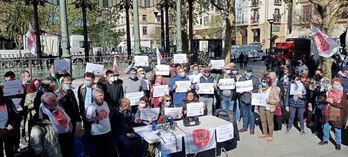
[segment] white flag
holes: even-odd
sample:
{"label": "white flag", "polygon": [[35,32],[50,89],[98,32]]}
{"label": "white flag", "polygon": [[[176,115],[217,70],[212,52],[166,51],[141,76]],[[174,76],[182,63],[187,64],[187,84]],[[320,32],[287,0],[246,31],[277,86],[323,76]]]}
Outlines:
{"label": "white flag", "polygon": [[323,57],[328,58],[335,54],[339,50],[339,46],[337,42],[323,33],[314,26],[312,24],[311,27],[313,39],[314,42],[318,52],[318,55]]}
{"label": "white flag", "polygon": [[36,56],[36,40],[35,33],[30,23],[29,24],[29,29],[25,36],[26,36],[27,41],[27,45],[28,51],[29,49],[31,53]]}
{"label": "white flag", "polygon": [[157,61],[157,65],[158,65],[162,64],[160,63],[162,59],[162,56],[160,52],[158,46],[156,49]]}
{"label": "white flag", "polygon": [[114,56],[113,67],[113,71],[115,71],[119,72],[118,66],[117,63],[117,58],[118,57]]}

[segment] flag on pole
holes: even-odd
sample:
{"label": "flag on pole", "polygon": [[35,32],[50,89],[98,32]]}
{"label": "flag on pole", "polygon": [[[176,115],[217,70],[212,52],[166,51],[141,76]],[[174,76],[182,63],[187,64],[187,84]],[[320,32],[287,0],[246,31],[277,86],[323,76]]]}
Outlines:
{"label": "flag on pole", "polygon": [[112,67],[113,71],[115,71],[119,72],[119,70],[117,64],[117,57],[115,56],[114,55],[113,68]]}
{"label": "flag on pole", "polygon": [[337,42],[323,33],[318,29],[315,26],[311,25],[311,28],[313,39],[314,42],[318,52],[318,55],[323,57],[328,58],[335,54],[339,50],[339,46]]}
{"label": "flag on pole", "polygon": [[31,53],[36,56],[36,40],[35,33],[30,23],[29,24],[29,29],[25,36],[26,36],[27,44],[28,51],[29,49]]}
{"label": "flag on pole", "polygon": [[156,49],[157,61],[157,65],[158,65],[162,64],[160,63],[162,59],[162,56],[160,52],[158,46]]}

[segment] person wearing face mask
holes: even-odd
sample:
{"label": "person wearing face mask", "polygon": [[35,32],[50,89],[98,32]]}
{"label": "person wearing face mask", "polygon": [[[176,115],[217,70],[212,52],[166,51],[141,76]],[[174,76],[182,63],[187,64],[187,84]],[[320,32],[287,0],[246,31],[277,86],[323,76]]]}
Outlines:
{"label": "person wearing face mask", "polygon": [[159,86],[164,85],[162,79],[164,78],[160,75],[157,75],[156,78],[155,84],[152,85],[150,93],[150,98],[152,98],[153,109],[154,108],[160,107],[158,106],[160,97],[153,97],[154,86]]}
{"label": "person wearing face mask", "polygon": [[[204,102],[205,108],[205,115],[211,115],[213,114],[213,110],[215,110],[213,104],[214,106],[214,94],[199,94],[199,100],[200,102]],[[216,83],[214,77],[212,77],[210,73],[210,69],[209,68],[205,68],[203,71],[203,76],[201,76],[199,81],[196,87],[196,88],[198,91],[200,87],[200,84],[205,83],[212,83],[214,91],[216,90]]]}
{"label": "person wearing face mask", "polygon": [[304,60],[298,60],[298,64],[295,69],[295,74],[297,75],[301,75],[302,73],[306,73],[308,76],[309,69],[308,71],[308,67],[304,64]]}
{"label": "person wearing face mask", "polygon": [[290,68],[288,66],[284,66],[283,69],[284,74],[283,75],[279,80],[277,84],[277,85],[280,89],[280,102],[279,104],[281,108],[282,114],[281,116],[277,116],[276,118],[274,130],[280,130],[282,129],[282,125],[284,120],[288,120],[290,118],[288,118],[289,116],[287,112],[285,112],[285,108],[284,103],[286,96],[287,91],[290,84],[290,79],[289,79],[291,76]]}
{"label": "person wearing face mask", "polygon": [[145,96],[150,97],[150,83],[148,79],[147,81],[145,70],[144,72],[143,68],[138,68],[137,71],[138,77],[141,81],[141,85],[144,92]]}
{"label": "person wearing face mask", "polygon": [[199,101],[197,97],[195,95],[193,90],[189,90],[186,94],[184,100],[183,98],[182,103],[181,105],[183,109],[182,114],[183,112],[184,117],[186,117],[187,113],[187,104],[195,102],[198,102]]}
{"label": "person wearing face mask", "polygon": [[134,124],[135,122],[135,126],[141,126],[148,125],[152,123],[152,121],[145,121],[140,119],[141,115],[141,111],[146,108],[150,108],[150,103],[149,99],[145,96],[144,96],[140,98],[137,113],[136,111],[134,118],[135,116]]}
{"label": "person wearing face mask", "polygon": [[[341,71],[340,70],[336,76],[337,77],[341,79],[342,84],[344,93],[348,94],[348,65],[347,65],[343,67]],[[346,127],[344,128],[348,128],[348,107],[346,107],[344,111],[343,120],[343,125]]]}
{"label": "person wearing face mask", "polygon": [[201,76],[202,76],[202,72],[201,74],[200,71],[199,66],[195,64],[193,67],[193,71],[189,74],[189,78],[192,83],[194,86],[198,83]]}
{"label": "person wearing face mask", "polygon": [[86,72],[84,75],[84,80],[83,84],[79,86],[77,93],[78,94],[79,108],[80,113],[82,118],[84,130],[85,130],[85,134],[89,135],[90,133],[91,126],[90,123],[87,122],[86,115],[87,110],[89,106],[93,101],[93,95],[92,97],[93,90],[97,88],[96,84],[94,83],[95,79],[95,75],[94,74],[90,72]]}
{"label": "person wearing face mask", "polygon": [[37,156],[58,157],[67,156],[71,156],[71,151],[72,147],[72,136],[70,132],[71,129],[69,124],[70,122],[70,118],[60,106],[58,106],[58,99],[53,93],[47,92],[42,95],[41,99],[42,103],[40,104],[40,108],[34,116],[33,121],[33,125],[30,136],[30,145],[36,157]]}
{"label": "person wearing face mask", "polygon": [[142,85],[141,84],[141,80],[138,76],[137,74],[137,70],[133,68],[133,69],[130,70],[128,75],[129,75],[128,79],[123,82],[123,90],[125,96],[128,93],[140,92],[143,91]]}
{"label": "person wearing face mask", "polygon": [[[133,127],[132,114],[128,109],[130,106],[130,100],[126,98],[122,98],[121,101],[120,105],[117,109],[113,114],[110,121],[111,121],[111,128],[113,137],[115,140],[121,157],[129,157],[133,153],[134,156],[142,156],[146,149],[146,142],[144,142],[140,136],[133,131]],[[135,148],[137,148],[136,150],[132,150],[131,140],[137,142]],[[134,155],[135,151],[137,155]]]}
{"label": "person wearing face mask", "polygon": [[21,77],[22,83],[26,89],[26,87],[27,87],[31,80],[31,76],[29,72],[27,70],[23,70],[21,73]]}
{"label": "person wearing face mask", "polygon": [[[162,97],[161,98],[162,101],[161,102],[159,105],[160,107],[160,116],[164,116],[165,114],[165,109],[167,108],[171,108],[175,106],[172,103],[172,101],[171,96],[166,94],[167,95],[165,95]],[[181,119],[183,116],[183,114],[181,113],[178,118],[173,117],[173,119]]]}
{"label": "person wearing face mask", "polygon": [[61,107],[62,107],[71,119],[72,129],[72,133],[74,136],[76,128],[76,123],[81,121],[79,109],[74,92],[72,90],[72,78],[70,77],[62,77],[60,81],[61,87],[56,93],[57,96]]}
{"label": "person wearing face mask", "polygon": [[251,67],[247,68],[245,72],[245,76],[241,77],[239,80],[239,81],[243,81],[252,80],[253,90],[251,91],[240,93],[240,100],[243,111],[243,128],[239,129],[239,132],[243,132],[247,131],[249,124],[250,126],[250,134],[253,135],[254,133],[255,124],[254,107],[255,106],[251,105],[251,93],[257,93],[259,90],[259,79],[253,75]]}
{"label": "person wearing face mask", "polygon": [[334,128],[335,136],[335,140],[336,150],[340,150],[341,148],[341,137],[342,119],[342,115],[343,115],[346,102],[347,96],[343,91],[343,89],[341,81],[339,78],[334,78],[332,81],[332,87],[327,93],[327,97],[324,109],[324,115],[323,136],[323,140],[317,144],[321,145],[325,145],[328,144],[329,139],[330,135],[330,125]]}
{"label": "person wearing face mask", "polygon": [[258,137],[261,138],[269,138],[266,140],[270,143],[273,139],[274,121],[273,123],[275,108],[276,110],[277,105],[279,105],[280,98],[279,97],[280,90],[277,86],[272,84],[272,81],[270,77],[267,76],[262,79],[262,86],[261,93],[265,94],[267,98],[266,104],[265,108],[264,106],[259,106],[260,120],[261,118],[262,128],[262,133],[264,133]]}
{"label": "person wearing face mask", "polygon": [[[234,100],[235,104],[235,108],[234,106],[235,109],[236,121],[239,122],[241,118],[240,115],[240,95],[239,93],[235,93],[234,97],[231,99]],[[239,71],[238,67],[234,64],[232,65],[231,66],[232,73],[231,76],[236,78],[236,80],[238,80],[242,77],[239,73]]]}
{"label": "person wearing face mask", "polygon": [[[168,68],[169,72],[169,75],[164,75],[162,76],[162,80],[163,84],[168,85],[173,77],[176,75],[174,71],[173,72],[170,66],[168,67],[169,69]],[[153,71],[152,70],[150,74],[149,81],[153,84],[157,83],[156,82],[156,66]],[[165,65],[167,64],[167,60],[166,62],[165,58],[163,58],[160,63],[162,64],[160,65]]]}
{"label": "person wearing face mask", "polygon": [[[186,92],[177,92],[175,91],[177,87],[176,83],[174,82],[179,81],[190,81],[190,80],[187,76],[186,78],[186,73],[183,68],[179,68],[177,72],[178,72],[179,75],[173,78],[169,85],[170,91],[173,92],[173,100],[174,104],[176,107],[180,107],[181,105],[181,103],[184,97]],[[190,89],[194,89],[194,87],[191,83]]]}
{"label": "person wearing face mask", "polygon": [[41,96],[46,93],[48,92],[53,93],[54,93],[55,85],[55,83],[53,79],[51,78],[46,78],[41,81],[41,87],[40,85],[38,91],[34,100],[34,108],[36,113],[38,112],[40,104],[41,104]]}
{"label": "person wearing face mask", "polygon": [[[306,89],[301,81],[299,76],[295,76],[292,80],[291,83],[288,88],[285,101],[285,108],[287,112],[290,112],[290,117],[286,132],[286,134],[289,134],[295,118],[296,111],[297,111],[298,119],[300,123],[300,129],[301,129],[300,133],[301,135],[305,135],[306,134],[304,130],[304,112],[306,104],[305,103],[307,98],[306,95]],[[300,91],[296,94],[290,94],[290,91],[293,90]],[[292,88],[293,88],[295,89],[291,89]]]}
{"label": "person wearing face mask", "polygon": [[[220,89],[221,105],[222,109],[233,111],[234,111],[235,95],[236,93],[235,89]],[[235,83],[237,81],[235,75],[232,75],[231,68],[231,66],[227,65],[226,64],[223,68],[224,75],[220,75],[220,80],[223,79],[233,79]],[[220,83],[216,86],[220,88]]]}
{"label": "person wearing face mask", "polygon": [[58,90],[61,86],[60,83],[60,79],[63,77],[67,77],[67,76],[71,77],[71,75],[67,72],[69,71],[65,70],[61,73],[55,72],[54,69],[54,64],[52,64],[50,69],[50,73],[49,78],[53,79],[55,84],[55,86],[54,90]]}
{"label": "person wearing face mask", "polygon": [[145,72],[146,73],[147,73],[153,70],[153,67],[152,60],[149,56],[148,60],[149,66],[137,67],[135,67],[135,61],[133,57],[132,60],[133,61],[131,61],[129,66],[126,68],[124,72],[126,73],[124,74],[129,74],[130,70],[131,72],[131,69],[135,68],[133,69],[142,68],[143,68]]}
{"label": "person wearing face mask", "polygon": [[106,73],[107,78],[96,86],[104,91],[104,98],[107,103],[110,110],[112,111],[118,108],[118,107],[120,103],[120,99],[124,97],[123,85],[123,81],[120,79],[119,78],[119,73],[116,71],[107,70]]}

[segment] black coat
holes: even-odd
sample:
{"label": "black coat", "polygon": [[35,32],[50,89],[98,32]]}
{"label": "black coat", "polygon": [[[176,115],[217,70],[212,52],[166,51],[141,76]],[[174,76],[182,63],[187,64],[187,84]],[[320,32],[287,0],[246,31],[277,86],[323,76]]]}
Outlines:
{"label": "black coat", "polygon": [[105,81],[98,84],[98,88],[102,89],[104,92],[104,101],[106,101],[110,110],[111,111],[119,107],[121,100],[124,96],[123,88],[122,83],[123,85],[123,81],[118,79],[116,82],[117,83],[109,84],[109,82],[105,80]]}
{"label": "black coat", "polygon": [[10,125],[14,128],[19,128],[20,124],[20,115],[18,111],[17,113],[17,110],[11,99],[5,98],[4,101],[5,104],[7,109],[8,115],[8,120],[6,125],[4,126],[8,127],[6,126]]}
{"label": "black coat", "polygon": [[80,114],[78,106],[74,92],[71,90],[69,90],[65,93],[64,94],[62,90],[63,89],[59,90],[57,94],[59,99],[60,104],[64,110],[71,119],[72,124],[73,123],[78,121],[79,122],[81,121]]}

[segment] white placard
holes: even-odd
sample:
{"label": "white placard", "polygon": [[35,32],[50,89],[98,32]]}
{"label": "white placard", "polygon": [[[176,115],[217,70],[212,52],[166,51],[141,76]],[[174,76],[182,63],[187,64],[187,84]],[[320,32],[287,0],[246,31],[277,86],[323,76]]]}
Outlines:
{"label": "white placard", "polygon": [[199,83],[199,88],[198,93],[201,94],[214,94],[214,83]]}
{"label": "white placard", "polygon": [[249,80],[245,81],[240,81],[236,82],[236,92],[240,92],[239,93],[251,91],[253,90],[253,87],[252,80]]}
{"label": "white placard", "polygon": [[175,92],[187,92],[189,89],[190,91],[191,81],[175,81],[175,85],[177,86]]}
{"label": "white placard", "polygon": [[230,140],[234,138],[234,132],[232,123],[230,124],[229,124],[217,127],[216,130],[217,143],[218,142],[224,142]]}
{"label": "white placard", "polygon": [[174,119],[180,119],[180,115],[182,112],[182,107],[175,107],[173,108],[165,108],[165,115],[170,116]]}
{"label": "white placard", "polygon": [[252,93],[252,100],[251,104],[257,106],[263,106],[265,107],[267,103],[267,98],[266,94],[260,93]]}
{"label": "white placard", "polygon": [[199,116],[204,114],[204,103],[202,102],[197,102],[195,103],[188,103],[187,106],[187,117],[194,116]]}
{"label": "white placard", "polygon": [[140,118],[141,120],[145,120],[149,121],[155,119],[157,120],[160,112],[160,108],[145,108],[141,110],[140,114]]}
{"label": "white placard", "polygon": [[223,69],[225,62],[224,64],[224,60],[211,60],[212,67],[210,68],[215,69]]}
{"label": "white placard", "polygon": [[158,65],[154,68],[156,69],[155,74],[158,75],[169,76],[170,74],[170,69],[169,65]]}
{"label": "white placard", "polygon": [[290,95],[292,95],[303,94],[304,86],[302,83],[300,83],[297,85],[297,89],[296,87],[296,83],[292,83],[290,87]]}
{"label": "white placard", "polygon": [[131,104],[130,104],[131,106],[138,105],[139,105],[139,102],[140,98],[145,94],[142,92],[134,92],[132,93],[126,93],[125,97],[129,99]]}
{"label": "white placard", "polygon": [[86,67],[86,71],[84,72],[90,72],[95,74],[96,75],[102,75],[103,70],[104,66],[104,65],[89,63],[87,63]]}
{"label": "white placard", "polygon": [[14,104],[17,111],[22,111],[23,109],[20,103],[22,99],[23,98],[13,98],[11,99]]}
{"label": "white placard", "polygon": [[10,81],[6,81],[2,82],[2,84],[4,88],[3,87],[4,96],[11,96],[15,95],[22,94],[24,93],[23,84],[22,86],[22,81],[20,80],[12,80]]}
{"label": "white placard", "polygon": [[183,64],[187,63],[187,59],[186,54],[174,54],[174,62],[175,64],[178,63],[180,64],[185,63]]}
{"label": "white placard", "polygon": [[231,89],[235,89],[235,85],[233,84],[235,84],[235,80],[233,79],[220,79],[219,82],[219,88],[220,90]]}
{"label": "white placard", "polygon": [[168,87],[168,85],[161,85],[159,86],[153,86],[153,97],[161,97],[165,95],[165,94],[169,94]]}
{"label": "white placard", "polygon": [[70,69],[70,63],[71,63],[70,59],[62,59],[60,60],[54,60],[54,72],[63,73],[65,71],[67,71],[67,73]]}
{"label": "white placard", "polygon": [[148,56],[134,56],[134,60],[135,62],[134,66],[145,66],[145,67],[149,66],[148,58],[149,60]]}
{"label": "white placard", "polygon": [[161,139],[161,153],[166,154],[170,154],[183,151],[182,150],[182,139],[183,135],[175,135],[175,137],[172,133],[166,132],[161,132],[161,135],[160,135],[163,140],[163,142]]}

